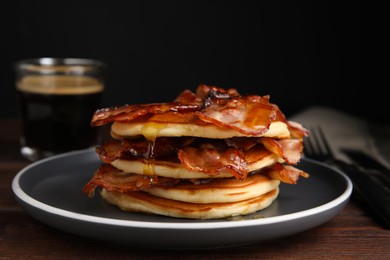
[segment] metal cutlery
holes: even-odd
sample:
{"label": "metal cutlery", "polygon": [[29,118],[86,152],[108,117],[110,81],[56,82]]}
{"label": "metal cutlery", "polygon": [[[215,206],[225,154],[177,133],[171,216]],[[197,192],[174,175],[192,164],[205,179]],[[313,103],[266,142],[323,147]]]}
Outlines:
{"label": "metal cutlery", "polygon": [[374,178],[362,168],[352,164],[336,159],[329,145],[321,128],[319,127],[312,127],[308,128],[310,132],[310,136],[304,139],[304,151],[305,157],[311,158],[328,164],[339,169],[349,177],[353,183],[354,189],[354,195],[358,197],[360,201],[367,205],[379,223],[386,228],[390,228],[390,194],[389,190],[385,185]]}
{"label": "metal cutlery", "polygon": [[352,162],[363,171],[365,172],[374,178],[379,182],[390,192],[390,170],[381,163],[375,159],[371,156],[361,151],[348,149],[341,149],[342,152],[345,153]]}
{"label": "metal cutlery", "polygon": [[387,172],[387,174],[390,174],[390,170],[381,163],[375,159],[371,156],[361,151],[344,148],[340,150],[345,153],[351,160],[357,163],[363,167],[364,168],[369,169],[373,169],[381,171]]}

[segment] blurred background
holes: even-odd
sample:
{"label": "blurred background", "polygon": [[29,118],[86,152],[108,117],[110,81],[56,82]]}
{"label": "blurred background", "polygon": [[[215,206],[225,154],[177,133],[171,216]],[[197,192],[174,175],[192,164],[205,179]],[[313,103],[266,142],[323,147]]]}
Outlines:
{"label": "blurred background", "polygon": [[271,95],[271,102],[278,104],[287,117],[313,105],[329,106],[375,122],[383,122],[383,116],[386,112],[378,109],[378,94],[373,87],[362,86],[362,7],[360,1],[232,1],[71,1],[37,1],[17,0],[0,2],[1,55],[0,64],[1,68],[0,87],[1,94],[0,117],[16,117],[18,113],[14,88],[14,72],[11,64],[20,59],[44,57],[97,58],[107,63],[106,80],[107,89],[103,97],[103,107],[135,103],[172,101],[184,88],[194,90],[201,83],[227,88],[235,88],[242,94]]}

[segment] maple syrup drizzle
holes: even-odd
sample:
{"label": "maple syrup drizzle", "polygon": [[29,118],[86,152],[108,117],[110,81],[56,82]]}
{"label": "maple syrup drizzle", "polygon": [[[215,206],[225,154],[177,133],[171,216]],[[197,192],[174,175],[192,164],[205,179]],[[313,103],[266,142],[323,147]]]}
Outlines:
{"label": "maple syrup drizzle", "polygon": [[146,151],[144,155],[144,159],[143,174],[148,175],[155,175],[154,169],[155,161],[154,154],[155,142],[161,128],[165,127],[164,126],[163,124],[159,124],[151,122],[149,122],[144,125],[141,131],[142,135],[147,139],[148,145],[147,151]]}
{"label": "maple syrup drizzle", "polygon": [[147,140],[148,144],[148,147],[146,153],[143,155],[145,159],[144,159],[143,174],[148,175],[154,175],[154,160],[155,162],[154,154],[155,140]]}

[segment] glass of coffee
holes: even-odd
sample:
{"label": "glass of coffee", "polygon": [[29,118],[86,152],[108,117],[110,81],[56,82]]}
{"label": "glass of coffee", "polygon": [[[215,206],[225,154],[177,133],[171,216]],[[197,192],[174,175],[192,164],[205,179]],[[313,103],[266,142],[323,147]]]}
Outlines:
{"label": "glass of coffee", "polygon": [[38,58],[18,61],[15,65],[16,75],[16,89],[20,111],[22,131],[21,142],[21,153],[32,162],[55,154],[92,147],[99,143],[97,128],[91,127],[90,124],[94,111],[100,107],[101,95],[104,90],[104,72],[106,65],[101,61],[89,59],[61,58]]}

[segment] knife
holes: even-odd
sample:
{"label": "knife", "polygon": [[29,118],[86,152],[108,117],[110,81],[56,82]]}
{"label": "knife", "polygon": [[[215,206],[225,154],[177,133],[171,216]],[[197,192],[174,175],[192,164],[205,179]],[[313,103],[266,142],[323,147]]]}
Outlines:
{"label": "knife", "polygon": [[385,229],[390,229],[390,192],[389,188],[377,181],[370,175],[365,171],[353,164],[345,163],[344,161],[334,160],[335,166],[342,170],[351,180],[355,191],[355,196],[357,195],[358,199],[364,202],[372,211],[373,215],[378,216],[378,218],[376,218]]}
{"label": "knife", "polygon": [[377,160],[375,159],[371,156],[359,150],[355,150],[344,148],[343,147],[342,152],[343,152],[352,160],[356,163],[360,164],[363,168],[374,169],[375,169],[388,172],[388,174],[390,174],[390,170]]}
{"label": "knife", "polygon": [[340,150],[345,153],[352,162],[363,171],[375,178],[384,185],[390,190],[390,170],[385,166],[373,157],[363,152],[358,150],[346,149],[345,148]]}

